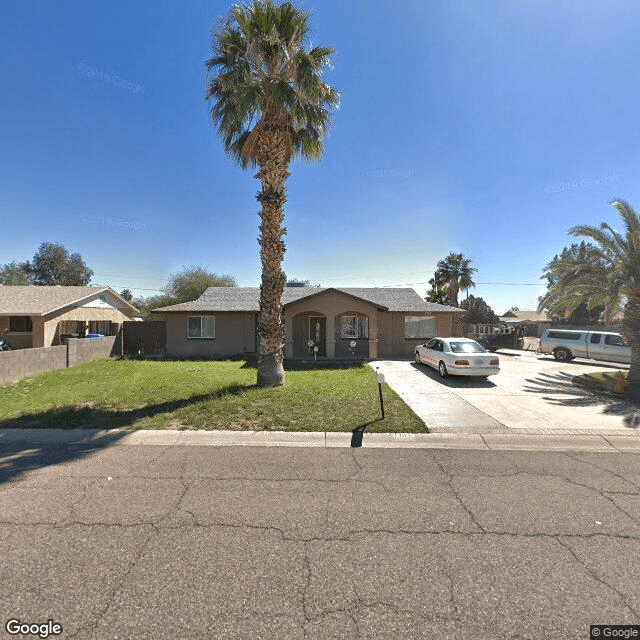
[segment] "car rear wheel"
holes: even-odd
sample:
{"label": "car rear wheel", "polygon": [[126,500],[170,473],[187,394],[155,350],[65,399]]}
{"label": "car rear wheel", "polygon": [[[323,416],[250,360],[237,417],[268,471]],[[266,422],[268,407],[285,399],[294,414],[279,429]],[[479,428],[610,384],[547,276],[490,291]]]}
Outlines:
{"label": "car rear wheel", "polygon": [[438,369],[439,373],[442,378],[446,378],[448,376],[448,372],[445,363],[442,361],[440,361]]}
{"label": "car rear wheel", "polygon": [[418,364],[421,364],[421,360],[419,352],[418,353],[417,349],[414,355],[415,362]]}
{"label": "car rear wheel", "polygon": [[563,348],[559,348],[554,351],[554,357],[557,361],[566,362],[570,361],[573,357],[571,353],[568,349]]}

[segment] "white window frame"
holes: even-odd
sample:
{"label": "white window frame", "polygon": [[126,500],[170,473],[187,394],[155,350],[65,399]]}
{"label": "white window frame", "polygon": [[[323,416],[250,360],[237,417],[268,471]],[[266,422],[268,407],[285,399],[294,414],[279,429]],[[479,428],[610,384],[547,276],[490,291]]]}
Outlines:
{"label": "white window frame", "polygon": [[[341,338],[360,339],[368,339],[369,333],[369,328],[368,317],[364,316],[348,315],[343,315],[341,318]],[[345,319],[353,319],[352,327],[356,330],[352,333],[345,333]]]}
{"label": "white window frame", "polygon": [[[215,339],[215,316],[211,315],[200,315],[196,316],[187,316],[187,339]],[[197,317],[200,321],[200,335],[190,335],[190,328],[191,320]],[[203,335],[203,319],[211,319],[211,335]]]}
{"label": "white window frame", "polygon": [[[435,337],[437,334],[437,316],[417,316],[405,315],[404,339],[421,340]],[[407,335],[407,330],[410,324],[418,324],[418,336]],[[431,320],[434,324],[434,328],[431,330]],[[428,325],[426,321],[430,321]]]}

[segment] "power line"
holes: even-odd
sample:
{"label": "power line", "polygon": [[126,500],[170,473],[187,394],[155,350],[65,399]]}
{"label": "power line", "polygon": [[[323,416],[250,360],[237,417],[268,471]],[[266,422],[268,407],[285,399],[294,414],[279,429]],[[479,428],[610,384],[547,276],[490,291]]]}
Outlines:
{"label": "power line", "polygon": [[142,280],[159,282],[163,282],[163,280],[155,278],[149,278],[142,276],[119,275],[94,273],[94,275],[101,277],[113,278],[122,279],[138,279]]}
{"label": "power line", "polygon": [[[545,283],[512,283],[490,282],[476,282],[475,285],[490,285],[513,286],[545,286]],[[426,285],[430,284],[429,281],[420,281],[422,282],[405,283],[401,284],[387,285],[382,285],[385,287],[394,287],[409,286]]]}
{"label": "power line", "polygon": [[479,282],[475,284],[488,285],[494,285],[515,286],[545,286],[545,283],[516,283],[486,282]]}

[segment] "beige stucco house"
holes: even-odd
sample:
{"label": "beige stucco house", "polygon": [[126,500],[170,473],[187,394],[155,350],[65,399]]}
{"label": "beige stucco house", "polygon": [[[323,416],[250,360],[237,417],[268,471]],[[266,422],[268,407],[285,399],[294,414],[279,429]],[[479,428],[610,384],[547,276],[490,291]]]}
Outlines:
{"label": "beige stucco house", "polygon": [[[373,359],[395,356],[412,356],[415,346],[436,335],[447,336],[462,334],[463,324],[457,321],[466,312],[462,309],[426,302],[411,288],[344,288],[286,287],[283,296],[285,335],[285,357],[289,359],[304,359],[315,356],[328,359]],[[225,357],[256,353],[256,321],[259,309],[259,288],[211,287],[197,300],[153,310],[167,321],[167,355],[179,357]]]}
{"label": "beige stucco house", "polygon": [[82,337],[88,333],[98,333],[111,336],[119,334],[123,322],[131,319],[138,310],[107,286],[8,286],[0,285],[0,333],[14,349],[52,346],[60,344],[60,334],[78,334]]}

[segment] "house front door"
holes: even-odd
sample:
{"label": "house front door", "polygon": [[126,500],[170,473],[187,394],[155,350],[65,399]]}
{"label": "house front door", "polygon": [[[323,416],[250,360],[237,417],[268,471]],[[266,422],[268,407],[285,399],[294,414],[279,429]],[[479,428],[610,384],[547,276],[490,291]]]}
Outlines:
{"label": "house front door", "polygon": [[318,348],[317,355],[326,355],[326,318],[322,316],[309,316],[309,334],[308,351],[309,355],[313,355],[315,352],[314,347]]}

